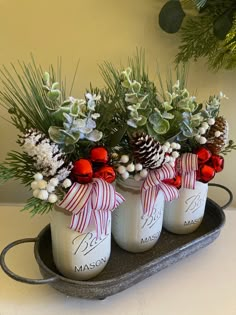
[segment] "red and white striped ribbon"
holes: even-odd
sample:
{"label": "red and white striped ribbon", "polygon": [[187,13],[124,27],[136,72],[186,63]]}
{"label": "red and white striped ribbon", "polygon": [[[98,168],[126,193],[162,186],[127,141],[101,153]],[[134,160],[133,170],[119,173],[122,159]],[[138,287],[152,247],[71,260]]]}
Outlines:
{"label": "red and white striped ribbon", "polygon": [[167,163],[160,168],[149,172],[147,177],[142,186],[141,191],[141,200],[143,209],[143,213],[151,217],[154,207],[159,191],[163,191],[165,201],[170,201],[179,197],[179,192],[177,188],[171,185],[161,182],[165,179],[171,179],[175,177],[175,169],[171,165]]}
{"label": "red and white striped ribbon", "polygon": [[70,228],[81,233],[84,232],[93,219],[96,227],[97,238],[100,238],[102,235],[107,234],[108,223],[110,219],[111,215],[111,211],[113,210],[125,200],[120,194],[116,192],[113,186],[102,179],[94,178],[92,183],[84,184],[74,183],[64,198],[58,205],[72,213],[72,218]]}
{"label": "red and white striped ribbon", "polygon": [[195,189],[196,179],[196,171],[198,168],[198,158],[196,154],[190,153],[184,153],[178,158],[177,163],[177,169],[178,173],[182,176],[182,187],[185,188],[191,189]]}

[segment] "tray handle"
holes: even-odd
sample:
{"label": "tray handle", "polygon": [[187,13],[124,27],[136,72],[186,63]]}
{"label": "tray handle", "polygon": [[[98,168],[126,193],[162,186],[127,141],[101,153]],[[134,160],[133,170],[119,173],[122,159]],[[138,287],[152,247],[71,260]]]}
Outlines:
{"label": "tray handle", "polygon": [[3,270],[8,276],[17,281],[29,284],[46,284],[54,282],[58,280],[58,279],[56,276],[45,279],[32,279],[20,276],[10,270],[7,266],[5,261],[5,257],[8,251],[12,248],[18,245],[25,243],[29,243],[34,242],[34,244],[37,240],[37,238],[27,238],[23,239],[17,240],[8,245],[3,249],[1,254],[0,257],[0,264]]}
{"label": "tray handle", "polygon": [[207,184],[210,186],[212,186],[216,187],[221,188],[226,191],[229,195],[229,199],[227,203],[224,205],[220,207],[223,209],[227,208],[232,202],[233,200],[233,195],[231,191],[226,187],[220,184],[212,183]]}

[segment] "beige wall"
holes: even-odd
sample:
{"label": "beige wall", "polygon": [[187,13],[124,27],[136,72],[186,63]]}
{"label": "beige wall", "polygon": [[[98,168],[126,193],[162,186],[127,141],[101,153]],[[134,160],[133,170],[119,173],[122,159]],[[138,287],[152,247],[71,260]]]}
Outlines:
{"label": "beige wall", "polygon": [[[145,48],[150,70],[153,76],[157,60],[164,75],[166,69],[172,62],[178,46],[179,40],[179,35],[167,35],[158,28],[158,13],[165,0],[76,0],[59,1],[51,0],[0,0],[0,63],[7,65],[18,60],[29,61],[31,51],[40,64],[46,68],[48,64],[52,63],[56,64],[57,57],[62,55],[64,72],[70,78],[73,74],[75,63],[80,59],[79,73],[77,83],[74,92],[74,96],[80,96],[91,80],[96,84],[101,85],[101,79],[98,71],[97,64],[105,60],[109,60],[118,64],[121,61],[125,62],[126,58],[134,53],[136,46]],[[189,82],[188,86],[190,91],[197,91],[197,95],[200,100],[206,100],[211,93],[217,93],[221,90],[231,99],[224,104],[223,113],[227,118],[231,126],[231,137],[236,139],[236,125],[235,121],[236,109],[235,105],[236,91],[235,87],[236,71],[221,71],[216,74],[207,71],[204,60],[190,66]],[[4,159],[7,151],[17,148],[15,144],[17,131],[11,126],[1,119],[0,124],[0,141],[1,145],[0,160]],[[236,172],[235,160],[236,153],[233,153],[226,158],[226,165],[223,173],[218,175],[214,181],[225,185],[235,193],[236,189],[234,184]],[[0,189],[0,202],[24,202],[27,194],[18,184],[8,184]],[[219,192],[212,189],[211,195],[217,202],[223,202],[224,196],[219,196]]]}

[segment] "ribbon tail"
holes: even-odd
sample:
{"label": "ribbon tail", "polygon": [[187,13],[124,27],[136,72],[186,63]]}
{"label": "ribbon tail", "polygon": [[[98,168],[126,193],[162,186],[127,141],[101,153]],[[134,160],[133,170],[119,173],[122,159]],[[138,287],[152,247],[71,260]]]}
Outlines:
{"label": "ribbon tail", "polygon": [[154,187],[151,189],[146,190],[142,189],[141,192],[141,200],[143,212],[144,216],[146,214],[149,216],[151,216],[154,210],[155,203],[158,195],[159,189],[158,187]]}
{"label": "ribbon tail", "polygon": [[174,186],[166,184],[162,182],[160,183],[161,189],[163,192],[164,193],[164,197],[165,201],[171,201],[178,198],[179,196],[179,190]]}

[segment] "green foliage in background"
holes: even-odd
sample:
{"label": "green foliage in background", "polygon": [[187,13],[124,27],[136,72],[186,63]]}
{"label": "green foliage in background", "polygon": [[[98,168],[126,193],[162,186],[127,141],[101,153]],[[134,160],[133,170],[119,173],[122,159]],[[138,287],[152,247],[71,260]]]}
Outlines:
{"label": "green foliage in background", "polygon": [[[185,0],[181,1],[176,1],[168,1],[163,7],[159,16],[159,23],[162,29],[169,33],[175,33],[180,31],[181,38],[181,42],[178,53],[175,60],[177,64],[180,62],[188,62],[192,57],[195,61],[202,57],[206,57],[209,68],[214,70],[218,70],[222,68],[229,69],[236,68],[236,0],[195,0],[189,1]],[[185,13],[185,8],[188,8],[190,2],[191,3],[197,14],[189,15]]]}

